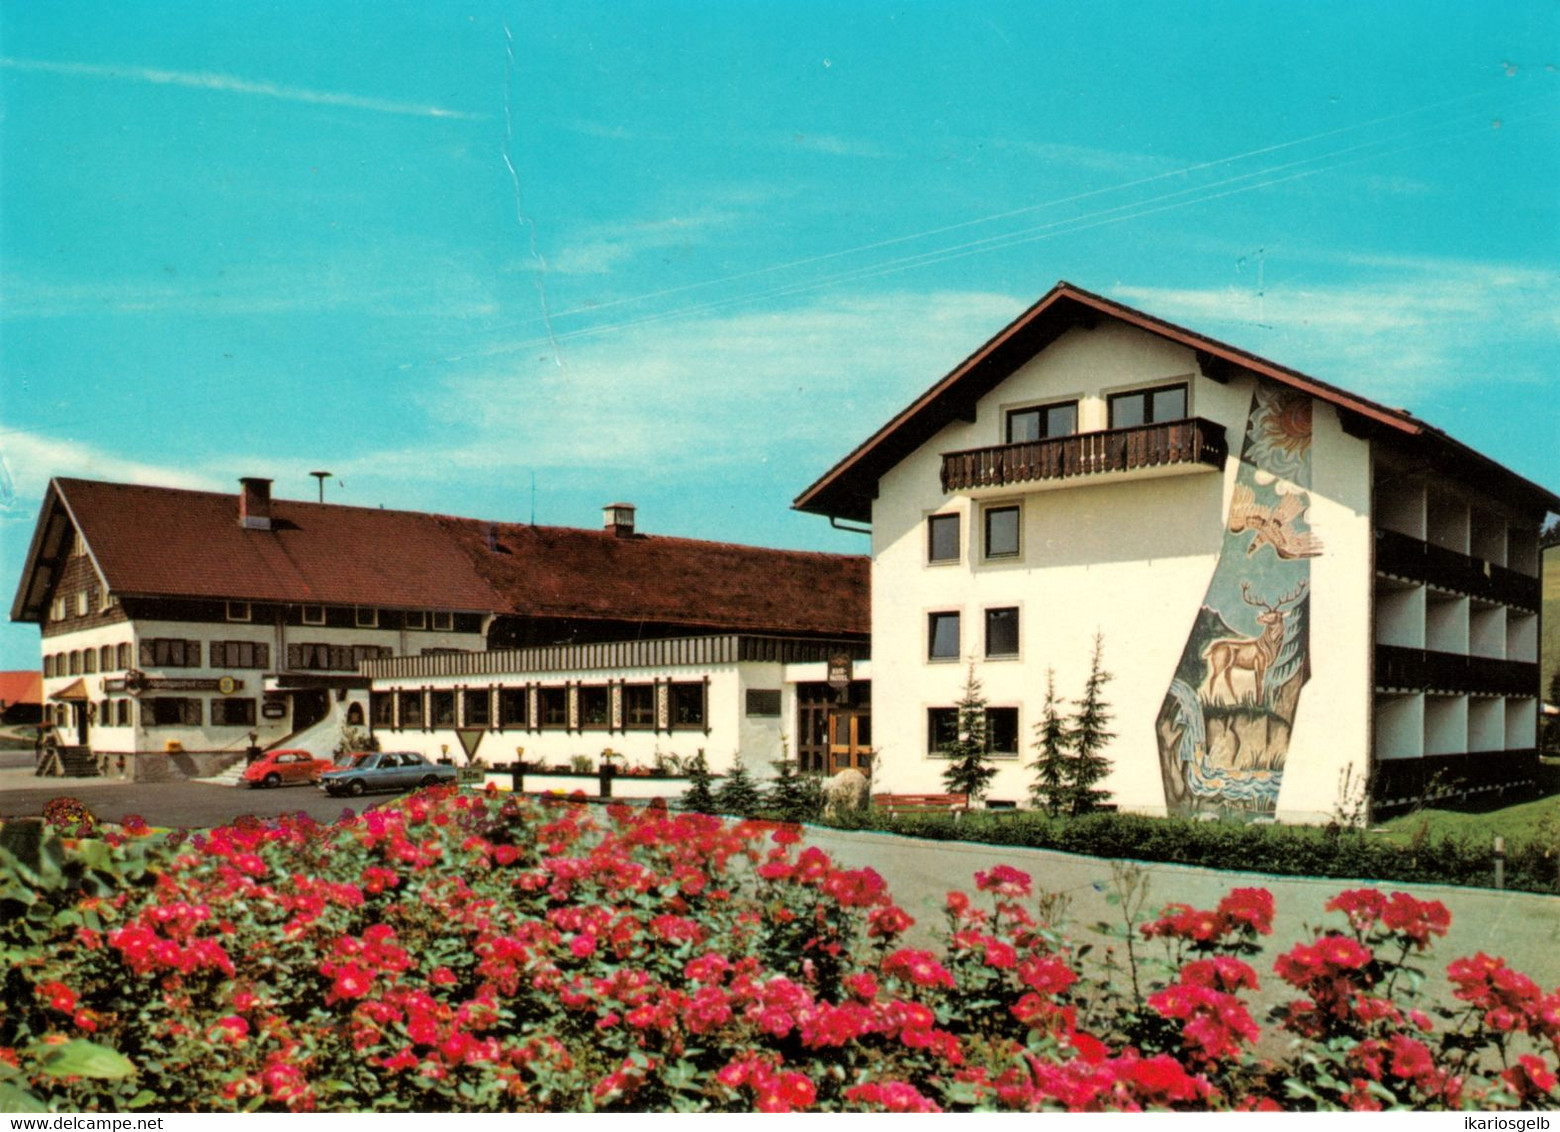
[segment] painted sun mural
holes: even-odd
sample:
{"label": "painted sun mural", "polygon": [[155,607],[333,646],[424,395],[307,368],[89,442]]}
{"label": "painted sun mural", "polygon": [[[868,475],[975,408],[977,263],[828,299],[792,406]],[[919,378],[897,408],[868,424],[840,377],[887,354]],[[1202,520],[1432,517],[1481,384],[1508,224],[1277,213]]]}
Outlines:
{"label": "painted sun mural", "polygon": [[1217,565],[1156,721],[1157,739],[1168,810],[1172,813],[1255,817],[1274,813],[1302,687],[1309,679],[1310,559],[1322,554],[1323,544],[1307,523],[1311,481],[1311,398],[1261,384],[1252,399]]}

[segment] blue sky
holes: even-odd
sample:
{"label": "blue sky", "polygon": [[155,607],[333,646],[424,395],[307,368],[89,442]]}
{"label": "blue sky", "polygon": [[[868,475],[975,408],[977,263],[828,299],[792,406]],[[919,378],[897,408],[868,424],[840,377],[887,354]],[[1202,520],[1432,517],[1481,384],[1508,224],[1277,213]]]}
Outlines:
{"label": "blue sky", "polygon": [[[239,475],[274,476],[278,495],[313,498],[312,469],[331,469],[327,499],[527,521],[548,523],[594,527],[606,501],[638,502],[642,530],[762,544],[863,551],[865,542],[787,508],[797,492],[1061,277],[1422,416],[1530,478],[1560,489],[1554,408],[1560,337],[1560,10],[1552,3],[883,4],[879,3],[89,3],[19,0],[0,12],[0,588],[13,595],[40,498],[51,474],[236,490]],[[0,669],[37,665],[36,628],[0,627]]]}

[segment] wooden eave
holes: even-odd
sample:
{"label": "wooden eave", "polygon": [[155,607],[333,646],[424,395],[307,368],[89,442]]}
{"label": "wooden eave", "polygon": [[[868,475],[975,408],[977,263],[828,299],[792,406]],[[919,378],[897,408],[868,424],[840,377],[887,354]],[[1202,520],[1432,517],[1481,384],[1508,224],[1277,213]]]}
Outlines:
{"label": "wooden eave", "polygon": [[1514,491],[1529,498],[1535,508],[1560,509],[1560,498],[1477,453],[1403,411],[1389,408],[1274,362],[1062,281],[795,498],[793,509],[856,522],[869,522],[879,478],[953,420],[972,420],[976,402],[1071,327],[1097,325],[1102,317],[1113,318],[1194,350],[1204,374],[1222,383],[1240,371],[1266,378],[1336,406],[1346,428],[1357,435],[1392,436],[1428,443],[1452,472],[1495,484],[1499,493]]}

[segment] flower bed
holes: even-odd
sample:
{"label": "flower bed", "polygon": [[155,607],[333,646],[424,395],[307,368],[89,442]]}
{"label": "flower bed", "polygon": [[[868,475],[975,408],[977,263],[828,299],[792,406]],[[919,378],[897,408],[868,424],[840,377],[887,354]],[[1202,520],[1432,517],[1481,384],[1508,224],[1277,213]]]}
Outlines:
{"label": "flower bed", "polygon": [[[1157,916],[1132,913],[1103,969],[1047,925],[1029,876],[1002,864],[975,875],[975,895],[948,893],[941,950],[905,948],[899,939],[912,923],[872,869],[842,870],[793,827],[623,806],[598,807],[434,789],[336,824],[246,821],[196,837],[117,834],[67,840],[38,822],[0,827],[0,943],[9,960],[0,1033],[0,1109],[49,1106],[63,1110],[750,1110],[1502,1108],[1553,1106],[1560,998],[1486,954],[1452,962],[1450,1001],[1419,1001],[1415,974],[1450,919],[1441,904],[1362,888],[1341,893],[1326,906],[1327,927],[1284,952],[1271,973],[1246,963],[1273,920],[1273,898],[1264,889],[1235,889],[1210,910],[1172,905]],[[1252,1053],[1264,1031],[1246,1004],[1259,979],[1277,979],[1293,992],[1268,1025],[1294,1039],[1293,1052],[1273,1061]]]}

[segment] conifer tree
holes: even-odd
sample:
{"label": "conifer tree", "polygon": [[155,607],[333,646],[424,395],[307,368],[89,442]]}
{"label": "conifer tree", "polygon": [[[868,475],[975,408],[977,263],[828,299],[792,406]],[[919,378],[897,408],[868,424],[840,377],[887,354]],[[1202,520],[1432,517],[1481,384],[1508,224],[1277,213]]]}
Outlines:
{"label": "conifer tree", "polygon": [[712,778],[704,752],[701,747],[692,761],[689,771],[690,784],[682,799],[684,809],[700,813],[711,814],[716,813],[716,801],[711,786]]}
{"label": "conifer tree", "polygon": [[746,817],[753,817],[760,807],[761,801],[759,789],[748,773],[740,751],[735,754],[732,767],[714,793],[715,807],[722,813]]}
{"label": "conifer tree", "polygon": [[1056,696],[1054,667],[1047,672],[1046,695],[1040,720],[1034,725],[1036,759],[1028,765],[1036,772],[1030,791],[1032,803],[1053,816],[1059,815],[1070,802],[1068,783],[1073,769],[1066,723],[1059,710],[1064,702]]}
{"label": "conifer tree", "polygon": [[1067,798],[1071,813],[1078,815],[1096,810],[1110,798],[1110,793],[1096,788],[1109,772],[1112,764],[1101,752],[1115,735],[1106,728],[1113,717],[1103,696],[1104,685],[1113,677],[1102,666],[1103,635],[1097,631],[1089,675],[1083,696],[1078,700],[1067,727],[1067,740],[1072,752]]}
{"label": "conifer tree", "polygon": [[771,762],[776,772],[764,796],[763,806],[772,816],[781,821],[797,823],[816,820],[822,807],[822,789],[816,775],[801,773],[796,761],[782,753],[782,758]]}
{"label": "conifer tree", "polygon": [[986,731],[986,703],[980,682],[971,663],[962,697],[957,706],[958,718],[956,739],[941,749],[951,760],[943,772],[943,781],[949,792],[967,794],[972,801],[983,796],[997,768],[991,764]]}

